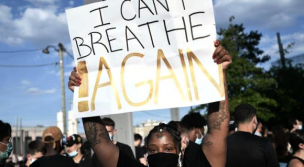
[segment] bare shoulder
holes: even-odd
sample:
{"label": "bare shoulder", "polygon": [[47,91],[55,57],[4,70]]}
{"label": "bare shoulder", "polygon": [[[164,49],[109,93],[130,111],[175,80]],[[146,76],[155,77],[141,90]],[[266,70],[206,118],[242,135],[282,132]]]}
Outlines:
{"label": "bare shoulder", "polygon": [[289,163],[288,167],[303,167],[303,164],[300,160],[296,159],[292,159]]}

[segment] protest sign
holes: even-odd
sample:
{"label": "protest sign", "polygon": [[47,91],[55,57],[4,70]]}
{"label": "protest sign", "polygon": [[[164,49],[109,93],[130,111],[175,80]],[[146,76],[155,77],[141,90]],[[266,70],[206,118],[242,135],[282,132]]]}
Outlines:
{"label": "protest sign", "polygon": [[212,57],[214,50],[213,43],[216,39],[216,32],[212,0],[106,0],[71,9],[66,11],[71,42],[78,72],[83,81],[80,87],[74,90],[74,108],[77,117],[84,117],[113,114],[136,111],[181,107],[218,101],[224,99],[223,76],[221,66],[214,63]]}

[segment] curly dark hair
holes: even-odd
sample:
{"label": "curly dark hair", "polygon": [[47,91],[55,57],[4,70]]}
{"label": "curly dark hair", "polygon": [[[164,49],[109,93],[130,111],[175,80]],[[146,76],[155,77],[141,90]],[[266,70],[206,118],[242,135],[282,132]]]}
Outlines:
{"label": "curly dark hair", "polygon": [[147,137],[147,140],[146,147],[148,146],[152,135],[153,134],[161,131],[160,130],[161,128],[163,132],[165,132],[169,133],[169,134],[173,140],[175,146],[178,151],[180,151],[181,145],[181,141],[180,132],[175,128],[169,125],[164,123],[160,123],[159,125],[154,127],[149,133]]}

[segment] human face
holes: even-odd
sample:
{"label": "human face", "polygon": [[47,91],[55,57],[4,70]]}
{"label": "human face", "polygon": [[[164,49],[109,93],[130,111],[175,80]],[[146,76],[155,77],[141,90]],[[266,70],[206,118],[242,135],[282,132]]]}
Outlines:
{"label": "human face", "polygon": [[188,137],[190,141],[195,142],[197,138],[201,138],[203,134],[204,130],[203,128],[193,128],[193,129],[188,131]]}
{"label": "human face", "polygon": [[150,141],[148,141],[148,155],[159,153],[170,153],[179,154],[179,150],[176,148],[172,138],[168,132],[156,132],[151,135]]}
{"label": "human face", "polygon": [[5,152],[7,149],[7,144],[11,142],[11,136],[6,136],[8,137],[4,137],[2,141],[0,141],[0,150],[1,152]]}
{"label": "human face", "polygon": [[188,131],[188,137],[190,141],[195,142],[196,138],[196,128],[194,128]]}
{"label": "human face", "polygon": [[35,152],[35,154],[31,155],[29,153],[28,157],[28,161],[33,162],[44,155],[43,154],[42,152]]}
{"label": "human face", "polygon": [[66,146],[66,152],[69,153],[70,153],[78,149],[78,145],[76,144],[71,145],[73,146]]}
{"label": "human face", "polygon": [[106,126],[107,132],[110,134],[114,135],[116,133],[116,129],[112,126]]}
{"label": "human face", "polygon": [[113,139],[114,135],[115,133],[116,135],[116,131],[115,127],[111,126],[106,126],[107,131],[109,135],[111,141],[112,140],[113,142],[114,138]]}

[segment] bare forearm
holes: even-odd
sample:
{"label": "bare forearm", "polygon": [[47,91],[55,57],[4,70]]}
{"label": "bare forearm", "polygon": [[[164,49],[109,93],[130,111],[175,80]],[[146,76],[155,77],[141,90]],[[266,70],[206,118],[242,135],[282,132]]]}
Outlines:
{"label": "bare forearm", "polygon": [[229,104],[228,93],[227,88],[226,77],[225,73],[223,73],[224,81],[225,99],[226,100],[212,103],[211,102],[208,106],[208,119],[207,123],[208,127],[208,133],[212,134],[213,133],[221,133],[221,136],[226,137],[228,134],[229,118],[230,120]]}
{"label": "bare forearm", "polygon": [[102,125],[100,117],[91,117],[87,118],[82,118],[83,122],[84,128],[88,142],[90,143],[91,147],[96,155],[102,167],[114,167],[117,165],[118,157],[119,152],[118,149],[112,142],[109,138],[108,132],[107,132],[106,128]]}
{"label": "bare forearm", "polygon": [[230,116],[229,111],[228,99],[227,90],[226,80],[224,75],[225,96],[226,96],[224,101],[216,102],[209,104],[208,109],[208,118],[207,122],[208,128],[208,132],[204,139],[203,143],[202,148],[211,166],[216,167],[221,167],[225,166],[226,160],[226,151],[227,145],[226,140],[228,133],[228,128]]}

